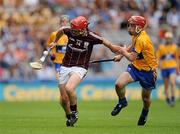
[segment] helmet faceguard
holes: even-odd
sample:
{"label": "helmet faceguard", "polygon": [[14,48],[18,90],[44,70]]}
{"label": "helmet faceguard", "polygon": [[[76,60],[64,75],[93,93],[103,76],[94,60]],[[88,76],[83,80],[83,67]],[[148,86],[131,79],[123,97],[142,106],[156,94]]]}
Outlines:
{"label": "helmet faceguard", "polygon": [[[145,29],[146,25],[146,19],[144,17],[140,16],[131,16],[129,20],[128,21],[128,27],[127,25],[129,33],[132,34],[138,34],[143,30]],[[134,29],[134,32],[132,33],[131,29]]]}
{"label": "helmet faceguard", "polygon": [[82,36],[86,35],[87,31],[88,23],[85,17],[81,16],[78,17],[74,19],[70,22],[71,26],[71,32],[75,35],[84,35]]}

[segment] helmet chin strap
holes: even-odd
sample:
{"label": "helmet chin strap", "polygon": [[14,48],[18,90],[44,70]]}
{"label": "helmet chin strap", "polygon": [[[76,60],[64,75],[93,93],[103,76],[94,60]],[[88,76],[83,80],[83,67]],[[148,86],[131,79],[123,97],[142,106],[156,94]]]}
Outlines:
{"label": "helmet chin strap", "polygon": [[138,26],[136,26],[135,31],[138,35],[143,29]]}

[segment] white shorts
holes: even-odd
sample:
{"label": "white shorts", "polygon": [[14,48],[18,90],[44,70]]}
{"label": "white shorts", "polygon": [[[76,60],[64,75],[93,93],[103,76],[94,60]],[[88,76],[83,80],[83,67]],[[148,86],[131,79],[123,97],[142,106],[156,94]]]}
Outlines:
{"label": "white shorts", "polygon": [[72,74],[73,73],[74,73],[78,74],[81,79],[87,74],[87,70],[81,67],[73,66],[75,67],[67,67],[61,66],[60,72],[59,83],[60,84],[65,84],[69,79]]}

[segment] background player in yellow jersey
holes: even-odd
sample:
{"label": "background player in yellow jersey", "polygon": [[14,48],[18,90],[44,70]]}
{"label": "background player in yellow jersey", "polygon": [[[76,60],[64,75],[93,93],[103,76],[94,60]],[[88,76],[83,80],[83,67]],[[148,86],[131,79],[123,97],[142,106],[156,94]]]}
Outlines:
{"label": "background player in yellow jersey", "polygon": [[140,84],[142,88],[142,94],[143,106],[142,111],[140,117],[138,121],[138,125],[144,125],[146,122],[148,114],[151,101],[150,98],[151,92],[155,87],[156,77],[156,71],[158,66],[154,50],[154,47],[149,37],[145,31],[144,30],[144,29],[146,25],[146,20],[144,17],[140,16],[131,16],[129,20],[128,21],[128,31],[129,33],[132,37],[132,45],[127,48],[122,47],[119,51],[121,55],[119,55],[115,56],[115,61],[119,61],[122,57],[122,56],[126,57],[130,62],[131,60],[131,64],[128,65],[127,70],[120,75],[116,81],[115,87],[119,100],[118,104],[116,105],[111,113],[112,116],[116,116],[121,110],[123,108],[127,106],[128,104],[125,95],[125,86],[130,83],[137,81],[139,81]]}
{"label": "background player in yellow jersey", "polygon": [[[59,75],[60,69],[62,62],[62,61],[64,57],[66,46],[66,45],[68,41],[68,39],[66,35],[65,34],[58,40],[57,45],[57,46],[52,49],[51,52],[51,59],[53,62],[55,66],[56,74],[56,78],[59,79]],[[70,25],[70,21],[69,16],[65,15],[61,15],[60,18],[60,23],[59,21],[60,27],[66,26],[69,26]],[[57,31],[55,31],[51,33],[48,39],[47,44],[47,48],[51,47],[50,46],[50,43],[54,41],[55,37],[56,37]]]}
{"label": "background player in yellow jersey", "polygon": [[[51,59],[53,62],[55,66],[56,73],[56,77],[59,82],[60,67],[61,68],[62,61],[64,57],[66,46],[67,42],[68,44],[68,39],[66,35],[64,33],[61,38],[60,37],[58,41],[57,42],[57,46],[52,49],[51,52]],[[61,15],[60,18],[60,27],[65,27],[70,25],[70,21],[69,16],[65,15]],[[67,96],[67,92],[65,90],[61,90],[59,86],[60,94],[60,102],[64,110],[66,110],[65,104],[64,104],[63,100],[64,98],[62,97]],[[47,48],[51,46],[50,43],[54,41],[57,33],[57,31],[55,31],[51,33],[48,40],[47,44]],[[73,110],[73,106],[70,106],[71,110],[72,112]]]}
{"label": "background player in yellow jersey", "polygon": [[[174,106],[175,100],[175,82],[176,72],[179,72],[179,68],[178,70],[179,64],[179,58],[178,49],[177,45],[173,43],[173,36],[171,32],[166,32],[165,35],[165,44],[160,44],[157,50],[157,56],[159,63],[159,64],[161,71],[163,81],[164,85],[166,101],[169,106]],[[170,82],[170,90],[171,94],[169,94],[169,89],[168,91],[169,84]]]}

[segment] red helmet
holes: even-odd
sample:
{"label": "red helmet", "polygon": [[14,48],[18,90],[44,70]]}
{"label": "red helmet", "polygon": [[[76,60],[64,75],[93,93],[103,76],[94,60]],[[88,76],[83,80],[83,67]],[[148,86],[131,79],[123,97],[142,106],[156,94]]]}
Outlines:
{"label": "red helmet", "polygon": [[139,27],[144,28],[146,25],[146,19],[144,17],[140,16],[131,16],[128,21],[129,24],[133,24],[137,26],[141,26]]}
{"label": "red helmet", "polygon": [[86,18],[82,16],[79,16],[75,18],[76,19],[71,20],[71,28],[75,30],[81,30],[87,28],[88,24],[87,19]]}

